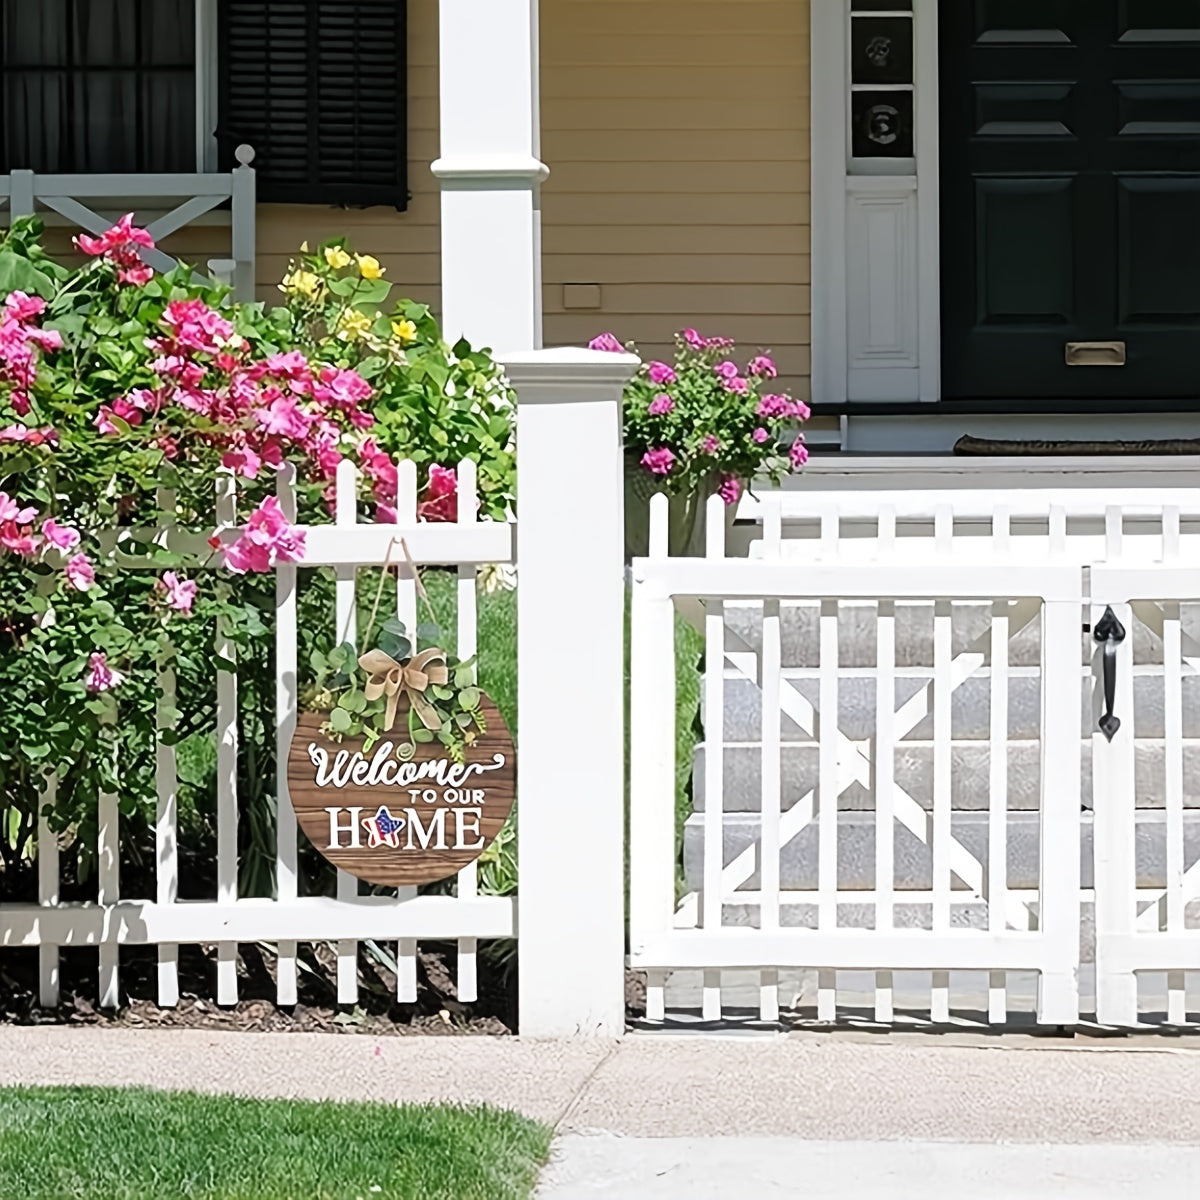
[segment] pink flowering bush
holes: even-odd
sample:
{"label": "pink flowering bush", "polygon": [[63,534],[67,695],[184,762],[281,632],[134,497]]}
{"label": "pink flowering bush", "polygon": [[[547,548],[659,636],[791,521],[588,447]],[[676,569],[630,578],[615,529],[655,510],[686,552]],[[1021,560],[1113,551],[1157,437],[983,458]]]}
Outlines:
{"label": "pink flowering bush", "polygon": [[[0,827],[0,871],[21,865],[34,830],[46,773],[57,775],[54,825],[70,830],[82,870],[89,866],[98,791],[117,790],[131,830],[153,813],[156,744],[212,745],[213,669],[218,626],[237,654],[239,714],[239,797],[249,812],[269,812],[274,802],[274,721],[274,567],[304,559],[304,532],[287,518],[275,494],[279,468],[296,471],[300,525],[329,522],[336,467],[346,457],[362,466],[361,517],[394,520],[399,460],[417,458],[420,520],[455,520],[457,513],[456,463],[463,457],[477,457],[484,514],[501,516],[513,502],[511,396],[487,353],[443,343],[427,308],[404,301],[385,311],[388,288],[379,263],[336,242],[291,264],[279,306],[231,303],[227,288],[199,281],[188,266],[159,276],[140,257],[153,240],[127,216],[101,236],[76,238],[85,265],[69,270],[44,253],[34,221],[18,221],[0,239],[0,695]],[[217,513],[217,476],[224,472],[236,477],[238,525],[228,529]],[[333,592],[329,573],[307,572],[302,602],[323,613]],[[181,751],[181,787],[196,786],[196,806],[205,804],[201,770]],[[301,620],[301,658],[306,661],[322,619]],[[164,672],[176,679],[175,708],[159,707]],[[243,847],[243,864],[273,859],[274,847]],[[158,534],[164,526],[178,526],[178,541]],[[268,829],[269,821],[251,818],[247,827]]]}
{"label": "pink flowering bush", "polygon": [[[645,362],[627,389],[624,400],[624,441],[632,472],[642,475],[650,488],[678,495],[706,497],[717,491],[731,507],[755,479],[778,481],[803,466],[809,456],[798,426],[810,416],[808,406],[777,389],[778,367],[767,354],[758,354],[742,364],[730,339],[704,336],[690,328],[677,335],[674,362]],[[626,349],[608,332],[591,341],[591,348],[616,353]]]}

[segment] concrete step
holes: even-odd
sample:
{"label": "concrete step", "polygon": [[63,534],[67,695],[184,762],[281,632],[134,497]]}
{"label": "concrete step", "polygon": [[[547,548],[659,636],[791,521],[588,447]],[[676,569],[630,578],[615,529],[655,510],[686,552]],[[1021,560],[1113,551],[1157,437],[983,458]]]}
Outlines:
{"label": "concrete step", "polygon": [[[948,975],[950,1012],[987,1023],[989,978],[986,972],[950,971]],[[666,1006],[671,1019],[693,1024],[700,1021],[704,979],[703,971],[682,970],[670,973],[666,985]],[[722,999],[724,1017],[736,1019],[739,1014],[753,1021],[757,1018],[760,994],[760,972],[751,970],[722,971]],[[840,1018],[859,1016],[869,1022],[873,1015],[876,981],[874,972],[839,971],[835,980]],[[788,969],[779,971],[781,1009],[815,1018],[818,978],[816,969]],[[892,972],[893,1001],[897,1012],[927,1013],[930,1000],[930,972]],[[1005,977],[1008,1014],[1031,1022],[1037,1006],[1038,974],[1030,972],[1008,972]],[[1148,972],[1140,977],[1139,1008],[1144,1017],[1165,1017],[1168,999],[1165,974]],[[1088,952],[1079,970],[1081,1013],[1091,1015],[1095,1008],[1095,970],[1091,939],[1093,924],[1090,904],[1085,906],[1084,925]],[[1189,1013],[1200,1013],[1200,973],[1188,973],[1185,1004]]]}
{"label": "concrete step", "polygon": [[[990,736],[992,684],[989,669],[983,668],[959,685],[951,695],[951,728],[955,741],[988,740]],[[848,738],[866,740],[876,733],[877,683],[872,669],[838,676],[838,728]],[[762,695],[757,683],[740,675],[727,675],[724,684],[724,739],[730,742],[759,741],[762,727]],[[1014,668],[1008,680],[1008,738],[1036,740],[1040,735],[1041,711],[1041,674],[1030,668]],[[1131,726],[1137,738],[1161,738],[1165,736],[1164,686],[1161,666],[1136,668],[1134,679],[1134,712]],[[1200,676],[1186,675],[1182,682],[1184,738],[1200,738]],[[931,684],[931,673],[920,671],[895,678],[893,712]],[[783,676],[792,689],[819,710],[819,680],[812,670],[790,669]],[[1080,734],[1089,736],[1093,725],[1093,680],[1090,672],[1080,671]],[[787,742],[805,742],[813,739],[785,714],[781,718],[781,737]],[[933,737],[933,716],[931,712],[907,736],[908,740],[927,740]]]}
{"label": "concrete step", "polygon": [[[875,816],[869,812],[840,812],[838,820],[838,888],[843,889],[869,889],[875,886]],[[1039,885],[1040,831],[1038,813],[1013,811],[1007,814],[1008,887],[1031,890]],[[1166,817],[1161,811],[1142,810],[1136,816],[1135,851],[1138,887],[1164,887],[1166,876]],[[816,889],[818,882],[818,828],[814,820],[781,849],[780,878],[783,889]],[[894,831],[894,886],[898,889],[929,889],[932,882],[932,850],[897,822]],[[760,823],[756,813],[731,813],[722,819],[723,861],[727,864],[759,841]],[[989,844],[988,813],[956,812],[951,819],[952,835],[979,861],[986,864]],[[703,815],[695,814],[684,824],[683,865],[688,889],[699,890],[703,873]],[[1054,854],[1079,855],[1084,888],[1093,886],[1092,814],[1085,812],[1079,847],[1055,847]],[[1184,814],[1184,870],[1200,859],[1200,812],[1192,810]],[[760,883],[756,871],[742,888],[755,891]]]}
{"label": "concrete step", "polygon": [[[864,667],[876,665],[877,625],[875,605],[846,601],[839,606],[839,661],[843,666]],[[781,604],[781,629],[784,666],[815,666],[819,661],[819,606],[815,603],[785,603]],[[933,604],[898,604],[896,610],[896,664],[900,666],[931,666],[933,661]],[[991,621],[991,604],[954,604],[952,650],[958,655],[988,632]],[[761,647],[762,604],[727,602],[724,609],[726,628],[756,650]],[[1040,622],[1036,619],[1010,639],[1009,664],[1035,667],[1040,660]],[[1133,624],[1135,664],[1162,663],[1161,641],[1137,620]],[[1200,641],[1200,604],[1184,604],[1181,615],[1184,633]],[[1085,614],[1080,606],[1080,661],[1087,661],[1093,647],[1083,629]],[[737,648],[737,639],[730,635],[726,648]]]}
{"label": "concrete step", "polygon": [[[761,804],[762,750],[757,743],[725,745],[722,766],[722,806],[725,813],[758,812]],[[951,748],[951,807],[959,811],[980,811],[989,808],[990,744],[983,742],[954,742]],[[1007,807],[1013,810],[1035,810],[1040,804],[1040,744],[1020,740],[1007,745],[1008,780]],[[894,754],[894,781],[925,809],[932,810],[934,755],[932,742],[899,743]],[[781,749],[782,803],[785,810],[817,786],[819,749],[816,745],[789,744]],[[1135,765],[1138,808],[1157,809],[1164,806],[1165,744],[1146,738],[1135,743]],[[1200,739],[1184,741],[1183,804],[1188,809],[1200,809]],[[695,811],[704,812],[707,803],[706,748],[702,743],[695,751],[692,784]],[[874,806],[870,792],[855,781],[839,797],[840,810],[871,810]],[[1090,806],[1092,790],[1092,749],[1090,739],[1080,742],[1083,804]]]}

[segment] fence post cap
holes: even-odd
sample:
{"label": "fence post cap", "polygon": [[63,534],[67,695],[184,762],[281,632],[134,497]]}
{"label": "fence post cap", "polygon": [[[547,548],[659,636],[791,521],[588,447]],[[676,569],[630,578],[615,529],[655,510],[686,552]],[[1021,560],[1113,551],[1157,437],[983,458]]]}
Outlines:
{"label": "fence post cap", "polygon": [[497,355],[497,359],[504,367],[509,381],[519,389],[521,384],[589,384],[623,387],[631,379],[642,362],[635,354],[606,352],[577,347],[563,347],[553,349],[521,351]]}

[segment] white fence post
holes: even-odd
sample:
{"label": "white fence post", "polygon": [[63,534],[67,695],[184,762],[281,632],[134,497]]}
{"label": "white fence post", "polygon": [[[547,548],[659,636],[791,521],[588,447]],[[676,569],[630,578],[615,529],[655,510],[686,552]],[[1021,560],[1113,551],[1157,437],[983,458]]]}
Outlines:
{"label": "white fence post", "polygon": [[638,365],[634,356],[573,349],[523,352],[506,357],[507,373],[519,397],[518,627],[520,1032],[527,1036],[620,1036],[624,1030],[624,768],[623,659],[624,628],[622,390]]}
{"label": "white fence post", "polygon": [[235,264],[232,278],[235,299],[247,304],[255,299],[256,245],[256,173],[251,164],[255,157],[253,148],[240,144],[234,152],[239,165],[232,172],[231,197],[231,252]]}

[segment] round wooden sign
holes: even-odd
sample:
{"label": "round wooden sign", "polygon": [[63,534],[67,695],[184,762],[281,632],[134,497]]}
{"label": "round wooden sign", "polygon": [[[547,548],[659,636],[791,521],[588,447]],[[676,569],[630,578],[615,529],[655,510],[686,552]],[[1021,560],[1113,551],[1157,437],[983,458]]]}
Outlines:
{"label": "round wooden sign", "polygon": [[402,728],[381,736],[367,753],[361,737],[336,741],[321,732],[326,713],[305,713],[300,715],[287,762],[287,780],[298,823],[318,851],[337,867],[369,883],[387,886],[417,885],[450,877],[478,858],[499,833],[511,811],[515,797],[515,755],[512,739],[494,703],[485,695],[480,699],[487,730],[465,749],[463,763],[454,762],[441,742],[418,743],[407,762],[400,751],[407,741]]}

